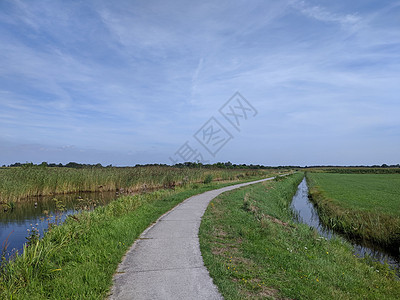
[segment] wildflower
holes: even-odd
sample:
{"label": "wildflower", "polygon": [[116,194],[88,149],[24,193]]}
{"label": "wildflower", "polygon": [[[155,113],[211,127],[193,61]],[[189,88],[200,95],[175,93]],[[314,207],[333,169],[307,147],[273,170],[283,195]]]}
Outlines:
{"label": "wildflower", "polygon": [[329,252],[326,252],[326,254],[329,254]]}
{"label": "wildflower", "polygon": [[317,277],[316,281],[319,282],[318,278]]}
{"label": "wildflower", "polygon": [[305,247],[303,248],[306,250],[309,248]]}

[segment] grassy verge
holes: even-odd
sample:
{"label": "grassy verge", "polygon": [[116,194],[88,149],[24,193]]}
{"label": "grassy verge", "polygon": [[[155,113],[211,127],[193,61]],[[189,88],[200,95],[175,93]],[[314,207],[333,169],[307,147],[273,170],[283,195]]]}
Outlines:
{"label": "grassy verge", "polygon": [[400,299],[400,282],[396,280],[394,275],[387,267],[354,257],[350,245],[340,239],[326,240],[306,225],[293,223],[289,205],[303,174],[296,174],[279,181],[271,181],[223,194],[212,201],[207,209],[200,228],[200,242],[202,254],[206,265],[214,281],[225,299],[396,299]]}
{"label": "grassy verge", "polygon": [[[224,183],[198,184],[172,190],[161,190],[146,194],[121,197],[107,206],[98,208],[91,212],[85,212],[69,217],[63,225],[54,228],[45,235],[43,239],[24,249],[23,254],[10,263],[1,262],[0,267],[0,299],[98,299],[106,297],[112,282],[112,277],[122,257],[138,236],[153,222],[161,215],[185,199],[195,194],[235,183]],[[245,181],[260,179],[256,177],[246,179]]]}
{"label": "grassy verge", "polygon": [[136,191],[149,190],[193,183],[200,183],[206,180],[210,181],[233,180],[243,178],[250,176],[259,176],[269,172],[265,170],[241,169],[222,169],[214,168],[210,169],[202,168],[180,168],[165,166],[127,167],[125,168],[111,167],[103,168],[85,168],[81,169],[35,166],[28,165],[23,167],[4,168],[0,169],[0,203],[8,203],[20,201],[29,196],[48,195],[62,194],[76,192],[83,192],[112,191],[123,188],[124,190],[132,192]]}
{"label": "grassy verge", "polygon": [[316,173],[308,173],[307,178],[310,189],[310,193],[312,200],[316,205],[322,222],[329,227],[355,238],[367,240],[387,248],[397,250],[400,246],[400,174],[338,174]]}

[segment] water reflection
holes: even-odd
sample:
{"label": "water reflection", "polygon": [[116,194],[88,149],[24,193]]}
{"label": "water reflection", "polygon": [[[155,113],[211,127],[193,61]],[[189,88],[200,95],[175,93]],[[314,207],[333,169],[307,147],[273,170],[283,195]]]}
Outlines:
{"label": "water reflection", "polygon": [[[309,192],[307,183],[305,177],[299,185],[296,193],[292,200],[291,207],[295,215],[295,218],[297,222],[306,224],[316,229],[320,235],[330,239],[335,235],[338,235],[324,226],[321,222],[316,209],[310,201],[308,197]],[[374,260],[382,263],[386,262],[393,267],[400,270],[400,258],[398,253],[388,253],[386,250],[366,242],[353,241],[346,237],[343,237],[353,245],[354,249],[354,254],[360,257],[364,257],[368,255],[370,257]]]}
{"label": "water reflection", "polygon": [[82,209],[92,209],[97,206],[105,205],[118,197],[117,192],[103,192],[101,193],[78,193],[63,195],[40,197],[34,197],[27,200],[16,203],[14,209],[6,211],[0,211],[0,253],[7,238],[8,238],[8,246],[6,255],[9,256],[17,250],[20,252],[24,244],[29,233],[28,230],[33,226],[38,229],[41,235],[47,230],[49,223],[54,223],[57,210],[57,204],[55,198],[61,203],[65,210],[60,216],[60,222],[64,221],[68,215],[73,214]]}

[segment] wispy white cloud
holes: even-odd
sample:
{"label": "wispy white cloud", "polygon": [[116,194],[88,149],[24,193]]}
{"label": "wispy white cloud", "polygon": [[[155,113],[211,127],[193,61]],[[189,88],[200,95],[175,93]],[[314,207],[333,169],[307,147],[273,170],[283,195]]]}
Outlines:
{"label": "wispy white cloud", "polygon": [[306,16],[322,22],[329,22],[336,23],[346,28],[350,28],[355,29],[360,23],[362,19],[361,19],[360,15],[356,13],[346,14],[337,13],[330,11],[322,6],[318,5],[310,5],[305,1],[299,0],[295,0],[291,2],[291,6]]}

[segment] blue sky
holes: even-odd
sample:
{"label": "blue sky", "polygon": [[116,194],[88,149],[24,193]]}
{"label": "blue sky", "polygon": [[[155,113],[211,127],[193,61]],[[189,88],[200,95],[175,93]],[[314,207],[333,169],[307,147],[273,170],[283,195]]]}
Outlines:
{"label": "blue sky", "polygon": [[[364,164],[400,163],[400,1],[299,1],[295,0],[255,1],[23,1],[1,0],[0,6],[0,164],[19,162],[75,162],[126,165],[149,163],[168,163],[186,141],[209,162],[220,161],[273,165]],[[233,137],[213,156],[192,136],[211,118],[215,117]],[[241,121],[240,133],[217,111],[238,90],[258,112]]]}

